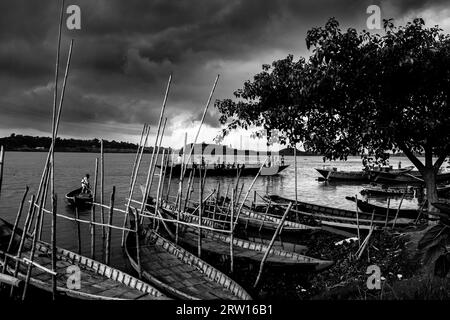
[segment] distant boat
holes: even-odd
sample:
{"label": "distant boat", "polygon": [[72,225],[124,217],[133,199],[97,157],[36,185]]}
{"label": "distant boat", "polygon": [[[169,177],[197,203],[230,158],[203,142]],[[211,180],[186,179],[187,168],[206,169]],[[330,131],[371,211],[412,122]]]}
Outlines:
{"label": "distant boat", "polygon": [[78,188],[66,194],[65,197],[68,204],[72,206],[83,207],[88,207],[92,205],[93,199],[92,193],[82,193],[82,188]]}
{"label": "distant boat", "polygon": [[382,174],[388,177],[393,177],[410,172],[414,167],[411,166],[400,169],[395,169],[388,167],[375,168],[368,170],[359,170],[353,171],[337,170],[337,168],[332,168],[328,167],[315,169],[322,175],[325,180],[330,181],[355,181],[368,182],[374,180],[376,180],[379,175]]}
{"label": "distant boat", "polygon": [[[411,171],[406,173],[398,175],[380,174],[373,179],[373,181],[378,183],[393,184],[424,184],[421,173],[418,171]],[[450,172],[442,172],[437,174],[436,178],[436,182],[440,183],[444,183],[450,181]]]}
{"label": "distant boat", "polygon": [[[409,197],[413,196],[421,191],[421,187],[407,186],[402,186],[396,187],[381,185],[375,185],[373,186],[367,187],[360,191],[361,195],[373,196],[400,197],[404,194]],[[437,190],[439,196],[443,196],[447,194],[450,190],[450,183],[445,185],[438,185]]]}
{"label": "distant boat", "polygon": [[[263,199],[267,202],[271,201],[272,205],[282,205],[290,202],[297,204],[297,208],[291,209],[292,213],[297,213],[303,215],[310,216],[320,222],[322,226],[328,226],[337,228],[352,229],[370,229],[372,224],[376,228],[383,227],[386,223],[386,214],[382,215],[375,213],[372,221],[372,213],[359,212],[358,217],[357,218],[356,211],[324,206],[312,203],[303,202],[275,195],[266,195]],[[405,219],[403,218],[396,221],[396,226],[405,226],[411,224],[415,219]],[[390,215],[387,223],[390,225],[393,223],[393,219]]]}
{"label": "distant boat", "polygon": [[[260,165],[246,165],[238,169],[237,167],[225,167],[210,165],[203,166],[196,166],[196,172],[201,167],[203,174],[206,168],[206,176],[237,176],[239,170],[241,176],[246,176],[250,175],[255,176],[258,172],[260,168]],[[286,169],[290,165],[273,165],[269,167],[263,167],[261,171],[260,176],[273,176],[278,174],[282,171]],[[166,171],[167,175],[172,169],[172,174],[176,176],[181,174],[181,164],[176,164],[171,167],[169,166]],[[193,166],[188,164],[185,171],[185,175],[189,175],[192,170]],[[160,164],[156,166],[160,169]]]}

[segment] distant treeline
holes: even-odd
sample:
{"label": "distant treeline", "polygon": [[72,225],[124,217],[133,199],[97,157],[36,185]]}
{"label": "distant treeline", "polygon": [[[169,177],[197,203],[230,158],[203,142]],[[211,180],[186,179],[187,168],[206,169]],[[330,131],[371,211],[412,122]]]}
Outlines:
{"label": "distant treeline", "polygon": [[[12,134],[8,137],[0,138],[0,145],[3,145],[7,151],[48,151],[51,144],[51,137],[42,137]],[[79,139],[67,139],[57,138],[55,146],[55,151],[60,152],[98,152],[100,149],[100,140],[98,139],[85,140]],[[135,152],[137,148],[137,144],[127,142],[123,142],[103,140],[105,152]],[[146,150],[151,151],[151,147]]]}
{"label": "distant treeline", "polygon": [[[51,143],[51,137],[43,137],[23,135],[13,133],[8,137],[0,138],[0,145],[3,145],[7,151],[33,151],[37,152],[42,151],[48,151]],[[55,149],[56,152],[99,152],[100,148],[100,139],[95,139],[84,140],[82,139],[67,139],[57,138]],[[103,140],[105,152],[124,153],[136,152],[138,145],[133,143],[116,141]],[[285,148],[278,151],[279,155],[289,156],[293,156],[294,152],[294,148]],[[297,149],[297,156],[310,156],[319,155],[311,152],[303,151]],[[146,148],[146,152],[152,152],[153,148],[151,147]],[[403,154],[397,154],[394,156],[403,156]],[[202,144],[205,146],[208,144]]]}

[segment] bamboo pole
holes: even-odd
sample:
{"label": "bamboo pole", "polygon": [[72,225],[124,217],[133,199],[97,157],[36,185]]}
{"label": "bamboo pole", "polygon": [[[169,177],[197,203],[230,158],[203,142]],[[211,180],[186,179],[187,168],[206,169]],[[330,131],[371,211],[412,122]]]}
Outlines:
{"label": "bamboo pole", "polygon": [[203,182],[202,177],[202,173],[201,164],[199,167],[199,207],[198,222],[199,226],[198,233],[198,255],[199,259],[201,257],[202,245],[202,230],[201,228],[202,224],[202,220],[203,194],[203,188],[202,186]]}
{"label": "bamboo pole", "polygon": [[285,212],[269,244],[261,262],[259,272],[256,280],[254,284],[254,288],[256,288],[260,280],[260,279],[263,269],[265,262],[272,248],[276,238],[281,228],[284,223],[287,216],[292,206],[292,203],[289,203],[288,207]]}
{"label": "bamboo pole", "polygon": [[4,149],[3,145],[1,146],[0,147],[0,197],[1,195],[2,186],[3,178],[4,158],[5,152],[4,154]]}
{"label": "bamboo pole", "polygon": [[139,221],[140,221],[139,217],[139,213],[137,209],[135,209],[135,231],[136,251],[136,258],[138,270],[137,271],[140,279],[141,278],[142,278],[141,256],[140,251],[140,226]]}
{"label": "bamboo pole", "polygon": [[184,207],[183,212],[184,210],[185,212],[188,201],[190,201],[190,198],[192,190],[193,181],[195,177],[195,173],[196,169],[194,167],[191,171],[191,175],[189,179],[188,188],[184,203]]}
{"label": "bamboo pole", "polygon": [[356,211],[356,216],[357,228],[358,242],[359,246],[361,246],[360,237],[360,233],[359,220],[359,216],[358,199],[358,195],[355,195]]}
{"label": "bamboo pole", "polygon": [[[57,118],[58,83],[59,73],[60,51],[61,36],[62,30],[62,26],[64,11],[64,0],[63,0],[61,4],[61,9],[60,14],[58,35],[57,52],[55,66],[55,77],[54,100],[52,122],[52,146],[50,149],[50,165],[51,163],[50,172],[50,185],[52,198],[51,199],[53,211],[51,223],[51,233],[52,255],[52,271],[56,273],[56,208],[57,200],[55,196],[54,165],[54,147],[56,142],[57,132],[56,134]],[[52,275],[52,300],[55,301],[56,299],[56,275]],[[40,226],[39,239],[41,238],[42,225]],[[44,197],[46,198],[47,192],[47,188],[44,193]]]}
{"label": "bamboo pole", "polygon": [[[44,183],[43,184],[43,188],[44,196],[40,199],[35,201],[39,201],[39,206],[38,210],[41,212],[43,211],[46,200],[47,191],[49,186],[48,186],[50,182],[50,163],[47,163],[47,169]],[[38,223],[37,228],[34,232],[33,230],[33,237],[35,232],[37,232],[38,241],[40,235],[38,230],[42,230],[41,225],[42,227],[42,220],[43,218],[41,214],[40,216],[41,216],[39,220],[35,222]]]}
{"label": "bamboo pole", "polygon": [[[176,206],[179,201],[177,213],[176,234],[175,239],[176,244],[178,244],[179,226],[180,215],[181,209],[182,196],[182,192],[178,192],[175,204]],[[191,169],[188,181],[188,186],[186,196],[186,198],[184,202],[183,211],[186,209],[188,196],[191,187],[191,183],[194,171],[194,169]],[[181,184],[183,184],[183,178],[180,178]]]}
{"label": "bamboo pole", "polygon": [[145,133],[145,139],[140,151],[139,156],[137,162],[136,169],[133,175],[132,179],[131,188],[130,186],[129,196],[126,207],[125,212],[122,228],[122,237],[121,246],[124,247],[125,243],[125,229],[128,217],[130,204],[133,194],[136,181],[139,171],[140,164],[142,159],[142,155],[145,148],[147,144],[148,138],[150,131],[150,127],[148,126]]}
{"label": "bamboo pole", "polygon": [[[161,158],[161,166],[160,171],[159,182],[157,187],[157,191],[155,209],[155,216],[158,215],[159,205],[160,200],[159,202],[160,193],[162,178],[165,156],[165,151],[164,149]],[[155,221],[153,218],[153,226],[155,229]]]}
{"label": "bamboo pole", "polygon": [[388,222],[390,207],[390,197],[388,197],[388,204],[386,212],[386,215],[385,226],[384,226],[386,229]]}
{"label": "bamboo pole", "polygon": [[183,168],[187,165],[185,162],[186,149],[187,141],[187,132],[185,132],[184,141],[183,152],[183,156],[180,171],[180,178],[179,183],[177,196],[176,205],[178,204],[178,211],[182,210],[181,209],[181,203],[183,198],[182,195],[182,190],[184,179],[184,175],[185,169]]}
{"label": "bamboo pole", "polygon": [[13,243],[14,237],[17,232],[18,227],[23,210],[24,203],[28,193],[30,187],[26,186],[20,205],[17,213],[13,228],[8,245],[6,251],[6,253],[9,253],[11,249]]}
{"label": "bamboo pole", "polygon": [[[103,206],[104,202],[104,179],[105,181],[104,172],[104,144],[103,139],[101,139],[100,162],[100,202]],[[104,213],[104,209],[102,205],[101,210],[101,223],[104,224],[105,222]],[[105,230],[105,229],[106,228],[102,227],[102,237],[104,240],[106,235]]]}
{"label": "bamboo pole", "polygon": [[113,187],[110,199],[110,207],[108,219],[108,225],[109,225],[106,236],[106,241],[105,260],[105,264],[108,265],[110,264],[111,241],[112,229],[111,227],[113,222],[114,205],[116,189],[114,185]]}
{"label": "bamboo pole", "polygon": [[[298,177],[297,154],[297,149],[295,144],[294,146],[294,166],[295,184],[295,208],[297,211],[298,207]],[[299,220],[299,216],[297,212],[296,214],[296,222],[300,221]]]}
{"label": "bamboo pole", "polygon": [[[232,203],[231,208],[231,217],[230,222],[231,220],[230,227],[230,273],[233,273],[234,269],[234,263],[233,240],[234,242],[233,236],[234,232],[233,228],[234,214],[234,203]],[[232,189],[232,197],[231,201],[233,202],[234,195]]]}
{"label": "bamboo pole", "polygon": [[[17,257],[20,259],[22,252],[23,247],[27,233],[26,230],[28,230],[29,226],[31,223],[33,219],[32,214],[33,216],[34,209],[35,194],[31,196],[31,201],[25,221],[23,231],[23,233],[20,240],[19,245],[17,252]],[[16,278],[19,270],[19,261],[17,260],[15,264],[15,266],[13,276]],[[12,297],[14,292],[14,287],[11,287],[10,293],[10,297]],[[3,273],[5,273],[6,267],[6,262],[4,265],[4,269]]]}
{"label": "bamboo pole", "polygon": [[[162,138],[164,134],[165,126],[166,126],[167,118],[165,118],[163,130],[161,135],[161,139],[159,144],[158,145],[158,140],[160,133],[163,118],[167,102],[168,96],[170,89],[172,78],[172,74],[170,74],[169,77],[162,105],[158,122],[158,126],[157,133],[155,139],[155,143],[152,152],[152,154],[149,167],[151,168],[149,190],[151,189],[153,179],[154,171],[153,167],[155,167],[156,169],[157,157],[159,154],[159,146],[158,148],[156,147],[162,143]],[[147,197],[148,194],[147,189],[144,196]],[[156,159],[155,156],[155,152],[157,148]],[[123,235],[123,241],[124,239],[124,233]]]}
{"label": "bamboo pole", "polygon": [[[6,254],[10,253],[15,236],[17,232],[18,227],[23,210],[24,203],[29,190],[30,189],[27,185],[22,199],[19,208],[13,227],[7,247],[5,252]],[[8,258],[5,254],[4,259],[4,261],[2,270],[2,274],[5,274],[7,265],[8,265]],[[0,282],[0,292],[3,285]]]}
{"label": "bamboo pole", "polygon": [[142,130],[138,147],[132,169],[132,173],[130,177],[129,190],[131,190],[135,173],[136,167],[138,162],[139,156],[141,152],[141,146],[143,142],[144,136],[145,136],[147,131],[148,125],[149,124],[145,123]]}
{"label": "bamboo pole", "polygon": [[52,298],[54,302],[56,300],[57,290],[57,279],[56,274],[57,276],[56,262],[57,258],[56,245],[56,225],[57,203],[57,196],[54,192],[52,195],[52,230],[51,235],[52,257],[52,268],[51,270],[55,273],[53,274],[52,275]]}
{"label": "bamboo pole", "polygon": [[[67,82],[68,75],[70,67],[72,53],[74,40],[72,39],[70,43],[67,61],[66,66],[63,83],[62,91],[59,104],[56,120],[56,125],[54,129],[55,133],[54,135],[56,138],[58,130],[61,115],[63,103],[65,95],[65,90]],[[50,160],[51,154],[53,151],[54,147],[53,143],[52,143],[48,152],[43,171],[41,177],[37,193],[36,200],[37,201],[39,200],[42,194],[42,189],[44,182],[47,178],[46,177]],[[35,208],[32,209],[35,210]]]}
{"label": "bamboo pole", "polygon": [[259,229],[259,231],[260,233],[264,225],[265,220],[271,205],[271,201],[273,200],[269,200],[268,207],[267,205],[266,211],[264,215],[264,218]]}
{"label": "bamboo pole", "polygon": [[82,252],[81,235],[81,231],[79,219],[79,211],[76,198],[75,199],[75,212],[77,227],[78,250],[78,254],[80,254],[80,256]]}
{"label": "bamboo pole", "polygon": [[219,180],[217,187],[216,198],[214,203],[213,216],[213,220],[215,220],[215,218],[217,210],[218,202],[220,195],[220,187],[221,185]]}
{"label": "bamboo pole", "polygon": [[[144,194],[143,195],[143,201],[141,202],[145,203],[149,195],[152,185],[154,175],[156,170],[157,162],[157,158],[159,155],[163,137],[164,137],[164,134],[167,121],[167,118],[165,118],[160,140],[157,144],[157,148],[155,162],[151,161],[150,160],[149,169],[146,181]],[[165,169],[164,168],[164,162],[161,162],[161,170]],[[143,223],[143,220],[144,216],[142,216],[140,222]],[[141,208],[141,213],[142,212],[144,212],[142,210],[144,210],[145,206]],[[163,151],[163,155],[162,159],[164,159],[164,153]],[[163,174],[162,170],[160,174]],[[158,187],[159,189],[159,184]]]}
{"label": "bamboo pole", "polygon": [[162,183],[161,190],[161,199],[165,198],[164,193],[165,195],[165,183],[164,183],[166,179],[165,178],[167,174],[168,160],[168,153],[167,151],[164,162],[162,165],[163,169]]}
{"label": "bamboo pole", "polygon": [[[151,161],[150,167],[151,169],[150,181],[148,190],[147,194],[151,189],[153,181],[153,178],[156,170],[157,162],[157,157],[159,156],[162,144],[163,138],[164,138],[165,130],[167,122],[167,118],[164,119],[164,124],[163,124],[160,136],[159,143],[156,143],[156,149],[155,162]],[[161,163],[161,167],[164,168],[164,163]]]}
{"label": "bamboo pole", "polygon": [[173,170],[173,151],[171,151],[171,158],[170,169],[168,182],[168,186],[166,196],[166,201],[168,201],[171,187],[171,183]]}
{"label": "bamboo pole", "polygon": [[266,159],[262,165],[261,166],[257,174],[253,180],[248,190],[247,191],[243,201],[242,201],[237,213],[236,218],[236,223],[232,222],[234,224],[233,231],[235,227],[235,226],[238,221],[240,214],[245,202],[247,199],[250,192],[253,187],[256,180],[259,176],[263,167],[266,163],[268,158],[266,158]]}
{"label": "bamboo pole", "polygon": [[[91,231],[90,229],[91,235],[91,259],[95,259],[95,225],[93,224],[92,223],[95,223],[95,205],[92,205],[91,211]],[[96,202],[97,189],[98,169],[98,158],[96,158],[95,165],[95,170],[93,194],[93,201]]]}
{"label": "bamboo pole", "polygon": [[[32,241],[32,246],[30,254],[30,261],[33,262],[36,249],[37,240],[38,236],[38,230],[37,230],[40,224],[40,220],[42,216],[42,209],[41,207],[38,211],[38,213],[37,220],[35,224],[34,233]],[[29,264],[27,268],[26,281],[25,280],[24,288],[22,294],[22,301],[24,301],[25,300],[31,276],[32,264]],[[24,234],[23,237],[26,237],[26,234]]]}
{"label": "bamboo pole", "polygon": [[[45,218],[45,216],[42,216],[38,230],[38,240],[41,240],[42,238],[43,225]],[[50,182],[47,182],[47,186],[46,187],[43,191],[43,206],[45,209],[46,205],[48,196],[48,189],[49,191],[48,184]],[[50,171],[47,171],[47,178],[45,179],[50,179]]]}
{"label": "bamboo pole", "polygon": [[397,210],[396,213],[393,223],[393,224],[392,228],[396,228],[395,227],[399,213],[404,199],[406,194],[406,189],[403,194]]}
{"label": "bamboo pole", "polygon": [[[202,126],[204,122],[205,117],[209,106],[211,102],[217,83],[219,79],[220,75],[217,75],[212,88],[204,109],[202,116],[196,135],[191,149],[187,160],[187,163],[189,163],[194,149],[196,143]],[[183,174],[184,176],[184,172],[186,169],[186,165],[184,168]]]}

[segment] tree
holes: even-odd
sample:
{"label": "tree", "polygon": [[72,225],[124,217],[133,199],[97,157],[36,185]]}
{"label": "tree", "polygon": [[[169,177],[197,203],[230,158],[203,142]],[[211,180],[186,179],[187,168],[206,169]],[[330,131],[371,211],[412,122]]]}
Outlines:
{"label": "tree", "polygon": [[[390,150],[397,152],[402,150],[420,172],[426,185],[430,211],[432,202],[437,201],[436,174],[450,152],[450,35],[445,35],[438,26],[428,28],[422,19],[416,19],[403,26],[395,27],[391,20],[384,20],[384,35],[372,34],[365,31],[360,32],[351,28],[343,32],[335,19],[331,18],[324,27],[314,28],[307,33],[306,42],[308,49],[312,50],[310,58],[295,61],[292,55],[264,66],[262,72],[255,75],[253,81],[245,81],[243,88],[233,93],[238,100],[227,99],[215,101],[221,115],[220,122],[227,125],[222,134],[238,127],[248,128],[253,125],[269,130],[277,129],[282,138],[281,143],[295,144],[301,141],[307,150],[324,154],[329,159],[346,159],[348,155],[369,151],[378,156]],[[417,153],[425,156],[424,163],[418,158]],[[433,162],[433,156],[438,158]]]}

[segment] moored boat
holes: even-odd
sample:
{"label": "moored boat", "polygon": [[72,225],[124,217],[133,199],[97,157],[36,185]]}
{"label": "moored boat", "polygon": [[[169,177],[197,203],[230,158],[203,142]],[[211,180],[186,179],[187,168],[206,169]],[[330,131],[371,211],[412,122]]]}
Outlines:
{"label": "moored boat", "polygon": [[381,174],[385,175],[389,177],[393,177],[410,172],[414,167],[408,167],[400,169],[394,169],[391,167],[384,167],[378,168],[376,167],[369,169],[349,171],[343,170],[339,170],[336,168],[325,167],[323,168],[316,168],[316,170],[322,175],[325,180],[330,181],[355,181],[368,182],[376,179]]}
{"label": "moored boat", "polygon": [[[223,167],[219,165],[207,165],[201,166],[202,172],[206,172],[206,176],[236,176],[238,173],[242,176],[256,175],[260,169],[260,165],[253,165],[249,164],[238,168],[237,167],[227,166]],[[273,176],[278,174],[290,166],[288,165],[280,165],[276,164],[271,166],[261,168],[260,176]],[[167,167],[166,174],[168,174],[171,170],[173,175],[179,176],[181,173],[181,164],[176,164],[171,167]],[[188,176],[193,169],[198,167],[191,165],[187,165],[185,172],[185,175]],[[160,164],[156,166],[160,168]]]}
{"label": "moored boat", "polygon": [[[178,299],[199,300],[251,300],[250,295],[238,284],[233,280],[201,259],[165,238],[148,227],[140,236],[142,240],[140,243],[140,255],[142,275],[145,280]],[[132,267],[136,270],[140,269],[136,257],[136,249],[135,234],[128,233],[126,240],[125,250]]]}
{"label": "moored boat", "polygon": [[[293,266],[305,268],[310,268],[317,271],[322,270],[332,265],[332,261],[323,260],[310,257],[290,251],[272,248],[267,257],[266,263],[273,266]],[[260,263],[268,249],[268,245],[263,244],[248,240],[233,237],[233,256],[236,258],[249,259]],[[230,255],[230,248],[231,236],[220,232],[216,232],[209,230],[202,230],[202,249],[209,252],[220,255]],[[198,229],[193,226],[179,225],[179,240],[186,245],[193,247],[197,247],[198,235]],[[179,213],[179,217],[181,221],[198,223],[198,217],[183,213]],[[172,219],[176,219],[176,214],[169,209],[163,209],[163,214]],[[202,225],[209,225],[209,219],[202,218]],[[175,238],[174,230],[167,230],[172,238]],[[170,225],[174,226],[175,222]]]}
{"label": "moored boat", "polygon": [[[400,209],[393,207],[389,208],[389,212],[387,207],[377,205],[358,199],[357,204],[359,209],[363,212],[370,213],[374,212],[380,216],[386,216],[387,212],[390,218],[394,218],[397,214],[397,210],[398,212],[398,217],[404,218],[415,219],[419,216],[419,210],[413,209]],[[356,202],[355,197],[346,197],[347,200],[351,201]]]}
{"label": "moored boat", "polygon": [[440,210],[440,212],[450,215],[450,203],[442,202],[436,202],[432,203],[433,206]]}
{"label": "moored boat", "polygon": [[[297,203],[297,207],[290,210],[295,214],[310,216],[319,221],[322,225],[339,228],[350,229],[365,229],[369,230],[372,227],[377,228],[382,227],[387,224],[392,225],[394,221],[389,216],[386,222],[386,214],[382,215],[363,212],[358,212],[358,216],[355,211],[325,206],[299,201],[295,202],[295,200],[275,195],[268,195],[264,197],[268,203],[270,200],[273,205],[281,204],[285,204],[290,202]],[[405,226],[410,224],[415,220],[406,218],[396,220],[396,226]]]}
{"label": "moored boat", "polygon": [[[155,288],[148,284],[121,271],[65,249],[57,248],[57,294],[64,295],[77,299],[96,300],[139,300],[168,299],[168,297]],[[51,269],[51,245],[42,241],[36,242],[36,250],[31,260],[31,240],[26,237],[21,254],[21,258],[26,258],[48,269]],[[37,288],[48,292],[52,292],[52,278],[50,274],[43,270],[33,266],[31,273],[30,285]],[[0,218],[0,245],[2,250],[7,247],[12,234],[13,225]],[[20,262],[17,275],[15,271],[15,260],[8,258],[6,271],[22,280],[26,280],[27,266]],[[71,274],[66,271],[71,267],[77,267],[80,271],[80,288],[71,289],[67,285],[68,281]],[[20,229],[15,235],[13,242],[13,251],[9,254],[15,254],[23,232]],[[0,264],[3,266],[5,262],[4,256],[0,255]]]}

